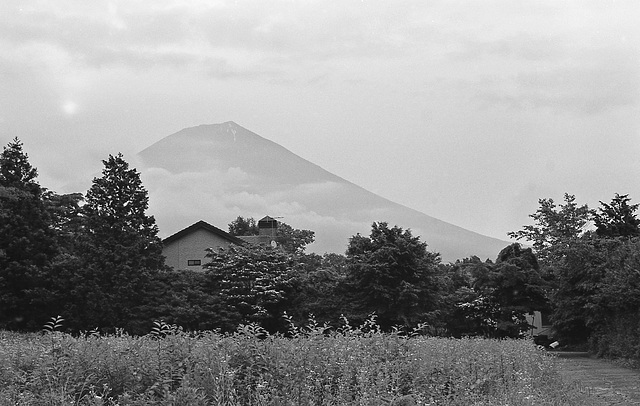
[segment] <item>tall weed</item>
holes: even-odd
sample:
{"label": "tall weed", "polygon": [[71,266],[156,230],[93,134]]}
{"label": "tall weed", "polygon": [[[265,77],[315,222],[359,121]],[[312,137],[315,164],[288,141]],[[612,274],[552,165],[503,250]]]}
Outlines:
{"label": "tall weed", "polygon": [[298,327],[291,324],[288,336],[270,335],[257,325],[242,325],[235,334],[222,335],[214,332],[192,333],[158,322],[150,334],[142,337],[129,336],[123,333],[105,336],[92,335],[76,337],[54,331],[43,335],[0,332],[0,406],[9,405],[275,405],[522,405],[587,404],[584,394],[563,383],[556,370],[555,360],[530,342],[521,340],[448,339],[380,332],[373,316],[361,326],[353,327],[346,320],[337,331],[316,323],[312,318],[306,326]]}

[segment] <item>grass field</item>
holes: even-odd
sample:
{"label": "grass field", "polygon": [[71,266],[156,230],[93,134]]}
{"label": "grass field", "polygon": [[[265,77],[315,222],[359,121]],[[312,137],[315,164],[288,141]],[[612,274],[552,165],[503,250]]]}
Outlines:
{"label": "grass field", "polygon": [[255,326],[246,326],[234,335],[222,335],[210,332],[192,334],[158,325],[151,335],[134,338],[123,333],[106,336],[74,337],[64,333],[28,334],[0,332],[0,405],[358,405],[587,405],[588,401],[579,389],[563,382],[557,372],[554,359],[527,340],[450,339],[422,337],[407,338],[397,335],[357,329],[326,335],[318,327],[306,332],[297,331],[293,337],[268,336]]}

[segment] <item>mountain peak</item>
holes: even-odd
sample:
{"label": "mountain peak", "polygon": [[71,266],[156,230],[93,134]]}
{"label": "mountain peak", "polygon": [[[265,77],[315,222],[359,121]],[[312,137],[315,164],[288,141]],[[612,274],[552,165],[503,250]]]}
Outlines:
{"label": "mountain peak", "polygon": [[279,179],[291,184],[334,176],[318,166],[307,161],[276,143],[262,137],[231,121],[222,123],[202,125],[186,128],[164,138],[139,153],[144,164],[150,167],[164,168],[174,173],[178,173],[216,169],[226,172],[230,168],[238,168],[260,179]]}
{"label": "mountain peak", "polygon": [[237,133],[239,129],[245,130],[246,131],[247,130],[243,128],[239,126],[239,125],[232,121],[228,121],[224,123],[221,125],[226,126],[226,130],[227,134],[232,134],[233,136],[234,142],[237,142]]}

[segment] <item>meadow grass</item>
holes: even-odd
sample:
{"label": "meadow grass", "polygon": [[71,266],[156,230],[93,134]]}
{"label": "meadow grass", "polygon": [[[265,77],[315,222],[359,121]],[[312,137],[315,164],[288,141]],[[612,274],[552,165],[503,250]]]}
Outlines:
{"label": "meadow grass", "polygon": [[211,332],[192,334],[158,323],[152,334],[136,338],[120,332],[114,335],[77,337],[53,331],[45,334],[22,334],[0,331],[0,405],[296,405],[589,405],[586,394],[560,379],[554,358],[525,340],[451,339],[419,336],[408,338],[375,330],[354,329],[328,334],[316,327],[304,331],[296,330],[292,337],[267,335],[257,326],[244,326],[234,335],[224,335]]}

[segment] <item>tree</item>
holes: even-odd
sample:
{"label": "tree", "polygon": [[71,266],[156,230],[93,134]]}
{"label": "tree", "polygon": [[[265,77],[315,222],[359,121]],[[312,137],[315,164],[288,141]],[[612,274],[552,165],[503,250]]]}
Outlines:
{"label": "tree", "polygon": [[422,322],[426,322],[433,318],[433,312],[437,309],[438,297],[438,285],[435,277],[440,259],[437,253],[427,252],[426,243],[420,241],[420,237],[414,237],[410,230],[404,230],[397,226],[390,228],[385,222],[373,223],[370,237],[355,235],[350,239],[346,254],[347,258],[347,283],[352,293],[352,308],[350,317],[360,322],[370,313],[375,312],[382,327],[388,329],[395,325],[413,327]]}
{"label": "tree", "polygon": [[303,254],[307,245],[311,244],[315,239],[314,232],[310,230],[305,230],[295,229],[283,222],[279,222],[276,234],[276,243],[286,252],[293,254]]}
{"label": "tree", "polygon": [[38,174],[36,168],[32,167],[28,160],[28,156],[23,150],[23,144],[17,137],[4,148],[3,152],[0,156],[0,184],[4,187],[13,187],[30,191],[36,195],[40,194],[42,191],[36,180]]}
{"label": "tree", "polygon": [[591,273],[590,261],[595,260],[594,253],[585,248],[590,246],[591,232],[587,230],[591,213],[586,205],[579,206],[575,201],[575,196],[564,193],[564,204],[557,209],[552,199],[539,199],[540,207],[531,217],[536,221],[534,225],[524,226],[522,230],[508,234],[517,239],[524,239],[531,242],[541,266],[542,273],[551,284],[549,296],[552,322],[557,337],[565,343],[586,340],[590,330],[586,327],[584,308],[588,296],[593,294],[592,288],[597,281],[592,278],[597,274]]}
{"label": "tree", "polygon": [[603,240],[614,247],[606,256],[607,265],[605,274],[594,302],[599,315],[598,322],[590,339],[591,349],[601,355],[613,358],[633,359],[637,362],[640,361],[640,239],[634,238],[630,239]]}
{"label": "tree", "polygon": [[148,207],[148,193],[142,184],[139,173],[134,169],[129,169],[129,165],[123,158],[122,153],[115,156],[110,155],[108,159],[102,162],[105,166],[102,172],[102,177],[94,179],[91,187],[86,194],[86,203],[83,207],[83,211],[86,218],[85,227],[86,233],[103,246],[134,249],[141,255],[129,259],[152,268],[159,268],[162,264],[161,252],[162,248],[160,240],[157,236],[158,230],[154,217],[146,214]]}
{"label": "tree", "polygon": [[455,337],[472,336],[490,336],[495,327],[491,323],[494,319],[495,310],[493,305],[474,288],[475,275],[483,275],[488,274],[493,266],[493,262],[489,260],[483,262],[476,256],[459,260],[452,264],[443,265],[446,277],[446,289],[440,309],[446,330],[451,335]]}
{"label": "tree", "polygon": [[608,239],[594,238],[593,233],[587,233],[562,251],[563,255],[553,266],[554,278],[553,283],[554,287],[550,298],[553,308],[551,319],[558,340],[564,344],[573,344],[586,343],[602,321],[602,315],[598,298],[607,272],[608,257],[617,242]]}
{"label": "tree", "polygon": [[150,320],[162,320],[169,324],[176,324],[187,330],[196,331],[213,330],[225,326],[228,321],[225,307],[220,296],[216,294],[215,287],[211,286],[211,281],[207,274],[199,270],[175,270],[169,267],[166,271],[158,273],[153,279],[149,292],[152,300],[140,309],[141,317]]}
{"label": "tree", "polygon": [[153,217],[146,214],[148,207],[148,194],[141,181],[139,173],[134,169],[130,169],[128,164],[119,153],[103,161],[104,167],[101,177],[94,179],[91,187],[86,195],[86,203],[83,207],[84,223],[81,246],[85,273],[78,278],[76,291],[80,300],[75,310],[83,315],[81,319],[85,326],[124,327],[136,330],[134,317],[136,308],[143,304],[145,288],[148,284],[154,272],[163,268],[162,244],[157,235],[158,230]]}
{"label": "tree", "polygon": [[[483,287],[496,305],[499,310],[497,328],[499,336],[519,337],[529,329],[525,314],[531,314],[535,311],[546,311],[549,307],[546,292],[549,284],[543,279],[537,259],[530,248],[524,248],[519,244],[515,243],[506,247],[500,252],[488,279]],[[480,284],[480,280],[475,283]]]}
{"label": "tree", "polygon": [[525,315],[538,311],[544,311],[548,309],[546,294],[548,283],[543,279],[535,256],[530,248],[524,248],[517,242],[502,249],[495,263],[488,261],[482,262],[476,257],[469,258],[454,264],[450,274],[456,289],[451,301],[456,302],[456,308],[446,323],[454,335],[481,335],[489,337],[519,337],[530,328]]}
{"label": "tree", "polygon": [[573,243],[556,266],[556,274],[555,287],[551,298],[554,308],[552,319],[557,339],[564,344],[582,344],[589,343],[592,350],[601,354],[640,359],[640,324],[638,320],[640,304],[640,241],[636,238],[603,238],[589,232]]}
{"label": "tree", "polygon": [[258,235],[259,231],[258,226],[255,220],[251,217],[245,219],[244,217],[239,216],[228,225],[229,233],[234,236],[243,236]]}
{"label": "tree", "polygon": [[83,228],[83,220],[81,202],[85,199],[81,193],[75,193],[60,195],[51,191],[46,191],[43,196],[44,204],[49,216],[50,227],[55,233],[59,248],[65,252],[71,253],[75,251],[75,245],[77,238],[81,233]]}
{"label": "tree", "polygon": [[345,312],[345,309],[349,307],[345,300],[348,292],[345,286],[346,275],[345,271],[346,259],[344,255],[332,253],[326,253],[321,257],[316,254],[308,254],[295,257],[299,265],[294,277],[291,301],[287,312],[297,325],[304,325],[312,314],[316,321],[321,324],[326,323],[335,324],[340,321],[340,314]]}
{"label": "tree", "polygon": [[[613,353],[625,345],[612,344],[636,340],[637,312],[639,271],[635,254],[639,223],[635,215],[638,205],[629,204],[629,196],[616,194],[610,205],[601,202],[601,208],[589,212],[587,206],[576,206],[573,196],[565,195],[566,204],[558,211],[551,200],[540,200],[541,208],[532,217],[538,223],[510,235],[519,238],[526,238],[534,243],[541,260],[541,264],[552,285],[549,297],[552,311],[551,318],[556,337],[562,344],[583,344],[591,341],[600,351]],[[582,231],[591,217],[596,225],[596,231]]]}
{"label": "tree", "polygon": [[511,238],[532,242],[537,258],[541,261],[552,261],[558,257],[557,250],[567,246],[571,240],[576,239],[584,233],[590,219],[590,212],[587,205],[580,206],[576,204],[574,195],[564,194],[564,203],[557,208],[552,198],[538,200],[540,205],[536,212],[530,216],[534,221],[534,225],[525,225],[522,230],[507,233]]}
{"label": "tree", "polygon": [[0,155],[0,327],[11,328],[32,328],[40,322],[39,317],[44,317],[39,314],[46,306],[34,306],[34,302],[38,302],[38,296],[45,293],[43,289],[50,262],[57,250],[53,233],[49,224],[49,217],[43,201],[43,190],[37,181],[37,171],[29,162],[27,154],[23,150],[23,144],[16,138],[5,147]]}
{"label": "tree", "polygon": [[637,218],[635,213],[638,208],[638,204],[629,205],[630,199],[627,194],[621,195],[616,193],[610,204],[600,201],[601,207],[592,211],[593,218],[596,226],[596,235],[607,238],[622,237],[635,237],[640,235],[640,219]]}
{"label": "tree", "polygon": [[222,304],[222,312],[227,320],[219,327],[227,331],[235,330],[238,324],[255,322],[272,331],[277,330],[280,324],[280,316],[285,309],[284,305],[288,297],[294,275],[295,261],[293,257],[279,249],[275,249],[269,246],[257,246],[243,247],[231,245],[228,249],[209,249],[207,255],[211,262],[202,265],[210,281],[210,291],[219,297]]}

